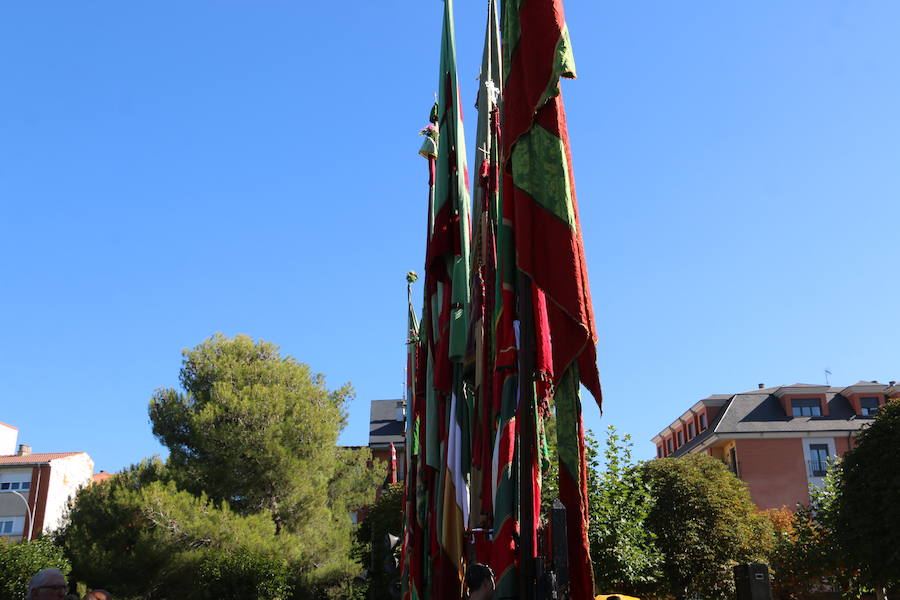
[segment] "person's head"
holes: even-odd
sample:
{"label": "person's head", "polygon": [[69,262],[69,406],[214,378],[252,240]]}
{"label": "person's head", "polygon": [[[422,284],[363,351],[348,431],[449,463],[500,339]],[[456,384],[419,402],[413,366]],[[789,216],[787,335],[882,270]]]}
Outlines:
{"label": "person's head", "polygon": [[103,589],[94,589],[85,594],[82,600],[112,600],[111,594],[107,591]]}
{"label": "person's head", "polygon": [[59,600],[65,597],[68,590],[68,584],[64,575],[60,570],[51,568],[42,570],[35,574],[30,580],[28,590],[28,600]]}
{"label": "person's head", "polygon": [[468,592],[470,600],[486,600],[490,598],[495,588],[494,583],[494,575],[490,567],[481,563],[474,563],[467,568],[465,576],[465,582]]}

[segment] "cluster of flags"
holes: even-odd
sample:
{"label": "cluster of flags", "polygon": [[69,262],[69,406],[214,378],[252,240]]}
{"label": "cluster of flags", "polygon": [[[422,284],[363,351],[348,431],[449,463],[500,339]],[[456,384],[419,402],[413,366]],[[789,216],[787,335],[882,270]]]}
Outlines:
{"label": "cluster of flags", "polygon": [[[473,186],[470,191],[456,63],[452,0],[444,0],[438,101],[431,113],[420,154],[427,159],[429,172],[427,241],[421,321],[417,319],[409,291],[407,390],[407,456],[402,563],[403,597],[412,600],[461,599],[466,565],[474,560],[491,565],[496,577],[496,598],[533,598],[536,576],[534,558],[545,553],[540,547],[542,475],[548,466],[544,422],[553,411],[556,416],[560,501],[565,505],[569,597],[578,600],[592,598],[593,582],[587,539],[587,503],[584,434],[579,393],[582,384],[601,403],[595,351],[596,335],[579,224],[559,78],[576,76],[561,0],[502,0],[502,23],[494,0],[490,0],[477,102],[478,119]],[[410,287],[418,276],[412,272],[407,277]]]}

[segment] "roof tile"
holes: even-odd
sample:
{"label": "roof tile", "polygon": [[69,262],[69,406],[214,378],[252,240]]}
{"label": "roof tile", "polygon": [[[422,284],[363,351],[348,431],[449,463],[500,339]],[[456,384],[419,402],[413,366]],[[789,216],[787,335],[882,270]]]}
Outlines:
{"label": "roof tile", "polygon": [[23,455],[0,455],[0,466],[23,464],[48,463],[53,460],[64,458],[79,454],[84,454],[84,452],[60,452],[56,453],[34,453]]}

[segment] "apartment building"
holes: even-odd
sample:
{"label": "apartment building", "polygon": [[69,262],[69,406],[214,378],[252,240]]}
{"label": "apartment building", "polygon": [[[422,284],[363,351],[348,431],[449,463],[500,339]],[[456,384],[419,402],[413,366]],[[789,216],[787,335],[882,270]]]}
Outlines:
{"label": "apartment building", "polygon": [[842,455],[853,447],[854,436],[869,423],[884,403],[900,396],[900,387],[893,381],[888,384],[862,381],[847,387],[807,384],[766,387],[761,383],[757,389],[742,393],[712,395],[694,403],[654,437],[657,458],[676,457],[702,452],[720,459],[747,484],[754,503],[761,509],[788,507],[809,503],[809,485],[822,485],[829,460]]}
{"label": "apartment building", "polygon": [[28,445],[17,445],[19,429],[0,422],[0,541],[9,543],[27,539],[35,539],[61,525],[68,502],[79,488],[91,482],[94,463],[86,452],[33,453]]}

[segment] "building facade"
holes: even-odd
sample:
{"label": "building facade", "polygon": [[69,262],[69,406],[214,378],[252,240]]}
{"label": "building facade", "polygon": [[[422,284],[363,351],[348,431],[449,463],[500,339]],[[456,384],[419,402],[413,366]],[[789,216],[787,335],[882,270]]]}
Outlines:
{"label": "building facade", "polygon": [[0,422],[0,542],[15,542],[26,538],[34,539],[61,526],[69,500],[79,488],[91,482],[94,463],[86,452],[32,453],[29,446],[17,445],[18,429]]}
{"label": "building facade", "polygon": [[809,504],[809,485],[822,485],[829,461],[842,455],[853,446],[855,435],[869,423],[884,403],[900,396],[900,385],[861,381],[851,386],[835,387],[824,385],[798,384],[768,388],[760,384],[759,389],[732,395],[713,395],[696,402],[652,439],[658,458],[683,456],[690,453],[704,453],[722,460],[728,468],[747,484],[754,503],[761,509],[788,507],[792,509],[798,504]]}
{"label": "building facade", "polygon": [[405,451],[406,401],[393,399],[391,400],[372,400],[370,407],[370,422],[369,447],[371,451],[374,465],[383,464],[386,474],[391,460],[391,444],[393,444],[396,453],[397,467],[397,480],[402,482],[405,478]]}

